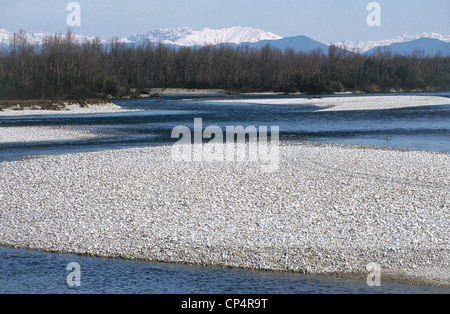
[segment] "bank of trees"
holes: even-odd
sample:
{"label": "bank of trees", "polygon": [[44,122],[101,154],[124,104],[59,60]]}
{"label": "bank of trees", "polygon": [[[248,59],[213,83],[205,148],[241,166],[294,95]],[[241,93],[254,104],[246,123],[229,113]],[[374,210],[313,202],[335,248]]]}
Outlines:
{"label": "bank of trees", "polygon": [[296,53],[292,50],[281,51],[267,46],[261,49],[243,47],[235,48],[224,46],[191,48],[187,47],[176,48],[150,43],[135,47],[121,43],[116,39],[106,46],[99,39],[78,45],[70,31],[66,36],[56,35],[47,37],[42,46],[28,45],[24,32],[16,32],[10,47],[0,50],[0,99],[72,99],[97,98],[106,95],[123,96],[151,88],[179,88],[224,89],[237,92],[261,92],[265,91],[284,92],[325,93],[348,91],[378,92],[396,90],[450,90],[450,57],[439,55],[430,58],[417,51],[408,56],[392,55],[389,50],[381,50],[370,56],[353,53],[331,46],[326,56],[320,50],[307,53]]}

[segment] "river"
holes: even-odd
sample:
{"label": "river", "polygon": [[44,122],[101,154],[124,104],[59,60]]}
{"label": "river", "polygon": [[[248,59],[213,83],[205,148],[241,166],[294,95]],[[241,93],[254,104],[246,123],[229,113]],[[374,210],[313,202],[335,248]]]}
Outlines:
{"label": "river", "polygon": [[[92,131],[102,137],[87,140],[0,144],[0,161],[16,160],[28,155],[58,154],[172,144],[171,131],[177,125],[193,126],[194,118],[202,118],[204,126],[215,125],[225,129],[226,125],[278,126],[280,130],[280,140],[342,143],[408,149],[435,151],[450,153],[450,98],[448,105],[402,109],[322,112],[309,105],[260,105],[248,102],[262,97],[277,100],[284,98],[305,96],[161,96],[152,98],[119,100],[114,102],[124,108],[144,110],[132,112],[101,114],[44,116],[0,117],[0,127],[25,126],[61,126]],[[155,263],[98,258],[22,250],[0,247],[0,293],[223,293],[293,294],[300,293],[449,293],[450,289],[406,285],[385,282],[379,287],[369,287],[364,279],[359,280],[285,273]],[[66,279],[70,272],[65,267],[72,262],[79,263],[81,270],[81,286],[73,288],[68,286]],[[426,93],[425,95],[443,95],[448,97],[450,93]],[[224,100],[234,100],[228,103],[218,102]]]}

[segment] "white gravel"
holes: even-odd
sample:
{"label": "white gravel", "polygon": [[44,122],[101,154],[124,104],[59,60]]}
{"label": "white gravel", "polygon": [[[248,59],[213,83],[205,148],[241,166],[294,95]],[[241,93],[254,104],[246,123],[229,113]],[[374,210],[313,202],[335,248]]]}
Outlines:
{"label": "white gravel", "polygon": [[110,103],[105,104],[93,104],[86,107],[82,107],[78,104],[70,104],[66,106],[64,110],[30,110],[28,109],[22,110],[4,109],[2,112],[0,109],[0,117],[19,116],[51,115],[74,114],[87,114],[110,113],[115,113],[135,111],[137,110],[124,109],[116,104]]}
{"label": "white gravel", "polygon": [[256,269],[305,272],[315,274],[335,274],[367,277],[367,264],[374,262],[381,266],[381,279],[449,287],[449,260],[450,154],[317,144],[282,145],[280,171],[264,174],[257,163],[179,163],[172,161],[170,147],[141,148],[43,157],[0,164],[0,244],[15,247],[103,256],[157,261],[238,267]]}
{"label": "white gravel", "polygon": [[35,126],[31,127],[0,127],[0,143],[7,143],[52,141],[75,140],[94,138],[99,137],[99,135],[93,134],[88,130],[72,129],[60,127],[42,127]]}
{"label": "white gravel", "polygon": [[450,103],[450,99],[446,97],[434,96],[399,96],[368,96],[334,97],[312,98],[311,99],[305,98],[263,99],[265,98],[260,99],[230,100],[207,100],[207,102],[229,103],[240,102],[265,105],[310,105],[317,106],[318,110],[325,111],[365,110],[395,109],[402,108],[408,108],[424,106],[449,105]]}

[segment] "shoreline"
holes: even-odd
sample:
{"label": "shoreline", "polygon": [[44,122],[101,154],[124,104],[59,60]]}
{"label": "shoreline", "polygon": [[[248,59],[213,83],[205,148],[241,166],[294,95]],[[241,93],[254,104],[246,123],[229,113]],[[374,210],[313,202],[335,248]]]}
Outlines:
{"label": "shoreline", "polygon": [[113,113],[118,113],[139,111],[141,110],[125,109],[111,102],[106,102],[86,104],[65,102],[63,103],[55,103],[53,109],[43,109],[39,106],[35,104],[30,104],[24,107],[19,104],[10,108],[5,108],[0,111],[0,117],[30,116],[51,115],[81,114]]}
{"label": "shoreline", "polygon": [[[141,262],[160,263],[171,265],[202,266],[200,267],[216,267],[226,269],[236,269],[254,271],[287,273],[300,274],[332,278],[353,279],[366,280],[370,272],[365,270],[350,272],[343,271],[317,272],[312,272],[293,270],[287,270],[284,268],[271,268],[251,267],[239,265],[217,264],[188,262],[175,260],[171,261],[165,260],[155,260],[146,258],[134,257],[129,257],[122,254],[108,255],[92,253],[82,253],[68,250],[64,251],[55,250],[43,248],[36,248],[27,246],[2,244],[0,242],[0,246],[6,248],[31,251],[32,252],[41,252],[72,255],[103,259],[118,260],[125,260]],[[413,275],[399,271],[394,271],[383,269],[381,271],[381,289],[384,282],[410,285],[415,286],[432,287],[446,289],[450,288],[450,284],[447,279],[437,281],[419,276],[415,277]]]}
{"label": "shoreline", "polygon": [[369,96],[334,97],[312,98],[296,98],[274,99],[269,98],[237,100],[232,99],[208,100],[204,102],[225,103],[231,103],[242,102],[260,105],[287,105],[291,106],[300,105],[308,105],[316,107],[318,111],[324,112],[333,111],[375,110],[396,109],[435,106],[450,105],[450,99],[442,96],[428,96],[384,95],[381,96],[375,95]]}
{"label": "shoreline", "polygon": [[186,164],[170,161],[170,147],[166,146],[52,156],[3,163],[0,178],[0,194],[0,214],[3,222],[0,228],[0,245],[12,247],[102,257],[121,258],[161,262],[294,272],[345,277],[367,278],[366,264],[373,262],[380,263],[382,280],[422,285],[449,287],[449,248],[446,221],[450,164],[450,154],[376,149],[346,145],[308,144],[281,145],[281,171],[268,175],[260,172],[259,166],[252,163],[230,163]]}
{"label": "shoreline", "polygon": [[[309,98],[294,98],[278,99],[264,98],[239,100],[229,99],[203,100],[205,102],[226,103],[243,102],[261,105],[309,105],[317,107],[317,111],[341,111],[364,110],[375,110],[409,108],[431,106],[450,105],[450,96],[428,96],[406,95],[382,95],[372,94],[369,96],[346,92],[327,95],[317,96],[312,96]],[[125,109],[115,104],[113,100],[132,99],[130,96],[126,96],[104,101],[99,100],[75,102],[69,101],[57,102],[37,100],[17,101],[6,101],[0,102],[0,118],[3,117],[76,114],[118,113],[142,111],[145,110]],[[172,88],[160,89],[153,88],[149,90],[149,94],[142,94],[133,98],[150,98],[158,96],[178,96],[182,95],[189,96],[210,96],[214,95],[255,96],[279,96],[286,95],[295,96],[306,95],[300,93],[296,94],[276,93],[249,93],[231,94],[224,90],[209,90],[187,89]]]}

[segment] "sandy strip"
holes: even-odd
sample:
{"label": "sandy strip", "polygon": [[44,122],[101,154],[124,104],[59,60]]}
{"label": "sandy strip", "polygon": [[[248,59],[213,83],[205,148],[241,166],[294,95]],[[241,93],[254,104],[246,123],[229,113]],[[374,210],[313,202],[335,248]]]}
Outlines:
{"label": "sandy strip", "polygon": [[319,110],[324,111],[366,110],[394,109],[403,108],[409,108],[425,106],[450,105],[450,99],[446,97],[434,96],[356,96],[352,97],[332,97],[314,98],[310,99],[306,98],[267,99],[249,99],[241,100],[237,99],[229,100],[209,100],[209,102],[224,103],[248,103],[266,105],[311,105],[319,107]]}
{"label": "sandy strip", "polygon": [[0,143],[8,143],[31,142],[61,141],[68,140],[79,140],[99,137],[95,134],[94,134],[87,130],[82,130],[59,127],[44,127],[35,126],[31,127],[0,127]]}
{"label": "sandy strip", "polygon": [[110,113],[117,113],[137,111],[137,110],[124,109],[121,107],[112,103],[106,103],[108,104],[91,105],[88,107],[82,107],[77,104],[73,104],[69,105],[63,110],[16,110],[6,109],[0,112],[0,117],[28,116],[43,115],[55,115],[78,114],[87,114]]}
{"label": "sandy strip", "polygon": [[172,161],[170,147],[141,148],[43,157],[18,161],[0,163],[0,245],[98,256],[257,269],[367,277],[367,265],[374,262],[381,267],[381,279],[450,287],[450,271],[449,217],[450,209],[450,154],[392,150],[340,145],[304,144],[280,147],[281,160],[279,172],[263,173],[257,163],[243,162],[229,163],[185,163]]}

